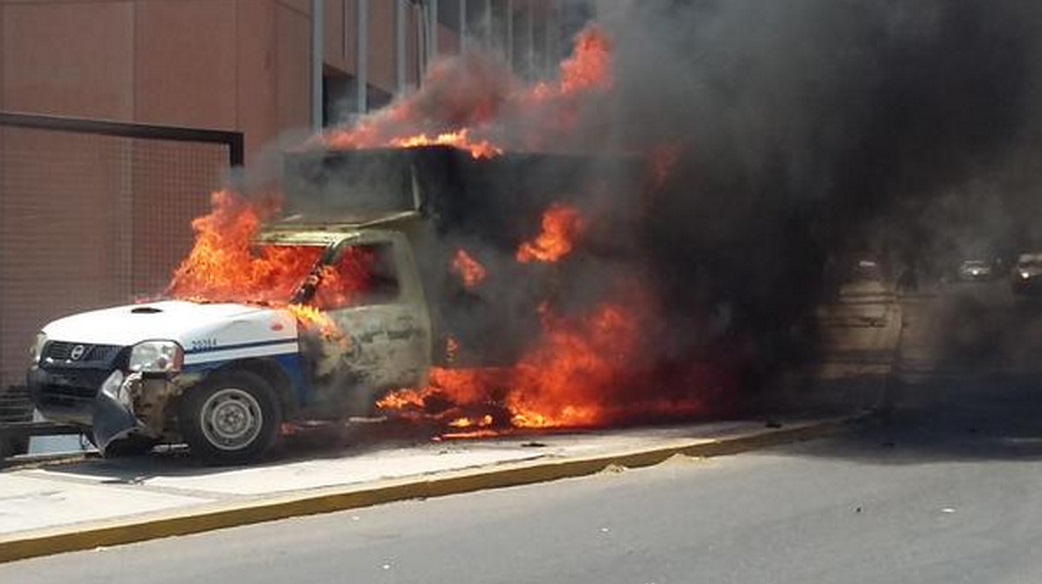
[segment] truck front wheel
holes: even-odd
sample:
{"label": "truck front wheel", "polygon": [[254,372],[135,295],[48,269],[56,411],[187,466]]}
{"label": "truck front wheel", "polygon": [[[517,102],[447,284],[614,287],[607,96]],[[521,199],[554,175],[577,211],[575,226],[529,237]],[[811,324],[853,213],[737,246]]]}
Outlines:
{"label": "truck front wheel", "polygon": [[200,385],[187,391],[182,397],[178,413],[180,429],[194,456],[210,464],[243,464],[253,462],[264,456],[277,441],[282,420],[280,404],[270,385],[262,377],[247,371],[217,372]]}

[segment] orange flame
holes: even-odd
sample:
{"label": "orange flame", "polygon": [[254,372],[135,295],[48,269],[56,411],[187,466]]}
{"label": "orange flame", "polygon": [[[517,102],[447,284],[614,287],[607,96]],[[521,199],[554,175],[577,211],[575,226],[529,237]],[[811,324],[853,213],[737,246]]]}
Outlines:
{"label": "orange flame", "polygon": [[286,307],[295,317],[299,323],[307,329],[316,330],[326,339],[339,338],[344,336],[341,332],[339,326],[325,313],[313,307],[296,304],[289,304]]}
{"label": "orange flame", "polygon": [[378,408],[388,410],[401,410],[410,407],[423,408],[425,401],[434,395],[437,390],[431,386],[418,390],[401,390],[392,392],[377,400],[376,404]]}
{"label": "orange flame", "polygon": [[[544,330],[542,338],[516,366],[503,370],[478,369],[462,370],[435,368],[427,388],[396,390],[379,402],[378,407],[407,415],[410,410],[423,412],[432,403],[452,404],[441,412],[421,414],[449,421],[449,426],[459,429],[479,427],[486,431],[444,434],[444,438],[488,437],[495,427],[535,428],[594,427],[638,418],[690,416],[704,411],[705,403],[685,391],[678,397],[653,396],[633,398],[632,385],[641,378],[635,364],[640,362],[642,343],[641,333],[648,317],[639,317],[622,304],[602,304],[584,317],[563,318],[549,313],[543,315]],[[479,411],[487,408],[506,411],[498,427],[493,416]],[[476,409],[478,414],[459,415]]]}
{"label": "orange flame", "polygon": [[[321,311],[321,307],[345,305],[369,286],[372,256],[360,248],[349,248],[336,266],[323,266],[317,277],[312,271],[325,250],[323,246],[277,245],[256,246],[254,241],[263,220],[276,214],[278,206],[273,202],[253,203],[230,191],[222,190],[212,195],[213,211],[208,215],[195,219],[192,224],[196,237],[193,249],[176,270],[166,292],[170,297],[200,302],[229,302],[252,303],[281,307],[288,309],[304,329],[317,331],[325,340],[337,343],[341,349],[349,349],[349,339],[329,316]],[[290,303],[301,285],[306,283],[317,285],[313,307]]]}
{"label": "orange flame", "polygon": [[[543,331],[539,338],[513,367],[498,369],[432,369],[427,387],[396,390],[385,397],[377,406],[406,415],[439,419],[455,430],[441,438],[464,438],[487,437],[508,428],[594,427],[638,419],[688,417],[706,411],[704,396],[720,387],[731,387],[729,378],[719,378],[694,364],[681,365],[679,373],[669,371],[667,377],[676,386],[643,389],[640,385],[656,383],[644,352],[660,318],[652,300],[637,284],[630,284],[621,295],[628,301],[603,302],[584,314],[562,316],[545,300],[536,311]],[[544,213],[542,233],[533,241],[520,246],[517,261],[557,261],[571,252],[584,223],[577,209],[555,203]]]}
{"label": "orange flame", "polygon": [[589,426],[604,422],[601,413],[613,381],[621,381],[622,374],[636,353],[639,331],[637,320],[620,305],[601,305],[589,318],[574,322],[549,315],[543,343],[517,366],[518,390],[508,395],[507,404],[513,414],[512,423],[520,427]]}
{"label": "orange flame", "polygon": [[651,170],[652,178],[655,188],[660,189],[664,187],[674,166],[678,161],[682,152],[682,147],[678,144],[667,144],[654,149],[651,154]]}
{"label": "orange flame", "polygon": [[473,289],[483,282],[487,274],[485,268],[478,262],[474,259],[463,249],[458,249],[451,266],[451,271],[459,276],[464,286],[468,289]]}
{"label": "orange flame", "polygon": [[[629,302],[604,302],[581,314],[558,314],[549,300],[538,308],[541,337],[513,367],[498,369],[431,369],[427,387],[392,391],[377,402],[379,408],[438,420],[459,431],[443,437],[477,437],[494,435],[506,428],[593,427],[657,413],[674,417],[703,411],[704,404],[691,392],[658,386],[641,393],[652,378],[639,364],[657,314],[650,302],[639,294]],[[561,64],[558,79],[526,86],[487,62],[464,55],[456,61],[436,64],[419,90],[364,118],[357,125],[328,132],[319,139],[326,147],[340,149],[379,147],[411,148],[429,145],[451,145],[481,159],[497,156],[506,148],[546,149],[573,133],[582,113],[613,85],[611,43],[601,30],[589,27],[577,37],[573,55]],[[249,243],[266,214],[228,192],[214,194],[214,213],[192,223],[197,233],[196,247],[175,274],[169,292],[180,297],[239,300],[286,304],[301,281],[310,276],[318,285],[313,306],[287,306],[303,326],[349,347],[349,341],[321,309],[345,305],[368,287],[373,257],[351,251],[342,263],[311,274],[322,248],[270,247],[256,252]],[[517,262],[557,262],[571,254],[587,226],[576,208],[554,203],[543,215],[540,234],[517,247]],[[481,284],[487,275],[483,266],[460,249],[450,267],[468,289]],[[661,186],[680,152],[668,150],[653,155],[653,176]],[[446,357],[453,361],[460,350],[457,340],[446,337]]]}
{"label": "orange flame", "polygon": [[291,299],[297,286],[302,282],[321,255],[323,248],[310,246],[266,246],[256,250],[253,240],[264,218],[274,213],[274,205],[253,204],[230,191],[222,190],[212,195],[213,211],[208,215],[195,219],[192,224],[196,239],[193,249],[177,269],[167,290],[168,295],[175,298],[216,302],[248,302],[285,304]]}
{"label": "orange flame", "polygon": [[566,136],[575,125],[585,97],[604,93],[613,86],[611,44],[604,31],[590,26],[576,37],[573,54],[561,63],[557,80],[525,85],[493,61],[472,52],[435,63],[417,91],[362,119],[352,126],[330,130],[319,139],[323,145],[335,149],[450,145],[469,152],[474,158],[488,158],[502,154],[504,146],[514,149],[544,148],[556,145],[555,136]]}
{"label": "orange flame", "polygon": [[446,340],[445,356],[446,362],[451,362],[455,360],[459,353],[460,346],[458,341],[453,336],[449,336]]}
{"label": "orange flame", "polygon": [[382,409],[396,411],[397,415],[426,417],[447,422],[453,430],[440,436],[445,439],[482,438],[497,435],[510,428],[531,428],[535,429],[595,427],[642,420],[685,419],[707,412],[711,402],[725,403],[736,382],[727,371],[702,364],[688,364],[680,375],[670,378],[676,386],[656,387],[654,377],[639,367],[644,340],[641,335],[648,323],[648,315],[638,316],[622,304],[602,304],[584,317],[544,316],[544,337],[515,367],[503,370],[476,369],[468,370],[434,369],[428,387],[395,391],[379,404]]}
{"label": "orange flame", "polygon": [[448,426],[456,428],[485,427],[491,426],[493,423],[493,417],[487,414],[478,419],[474,419],[466,417],[462,417],[448,422]]}
{"label": "orange flame", "polygon": [[494,438],[501,435],[499,431],[489,428],[479,428],[479,429],[457,432],[451,432],[445,433],[434,439],[437,441],[451,439],[477,439]]}
{"label": "orange flame", "polygon": [[464,129],[454,132],[448,132],[439,134],[433,137],[429,137],[424,133],[414,136],[402,138],[391,138],[390,146],[404,148],[411,148],[434,145],[449,145],[469,152],[474,159],[487,159],[500,155],[503,151],[487,140],[470,141],[468,130]]}
{"label": "orange flame", "polygon": [[575,208],[556,203],[544,213],[542,221],[542,231],[534,241],[522,243],[517,250],[516,259],[522,263],[529,263],[534,261],[550,263],[556,262],[571,253],[575,243],[575,239],[580,235],[584,227],[584,223],[579,213]]}
{"label": "orange flame", "polygon": [[577,37],[573,54],[560,64],[560,77],[557,84],[539,83],[531,91],[528,97],[540,101],[565,96],[594,92],[604,92],[611,89],[614,83],[611,71],[612,66],[611,43],[603,31],[594,26],[581,32]]}
{"label": "orange flame", "polygon": [[370,289],[372,280],[372,269],[375,257],[372,252],[361,247],[349,247],[344,252],[338,262],[334,265],[323,266],[319,278],[320,284],[317,289],[313,302],[316,306],[325,309],[339,308],[352,304],[360,294]]}

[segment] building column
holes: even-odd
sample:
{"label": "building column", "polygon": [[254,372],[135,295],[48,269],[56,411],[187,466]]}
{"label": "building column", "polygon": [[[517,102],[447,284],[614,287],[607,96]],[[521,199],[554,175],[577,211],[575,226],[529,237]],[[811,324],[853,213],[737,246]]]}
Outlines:
{"label": "building column", "polygon": [[485,0],[484,28],[485,42],[485,49],[490,51],[493,47],[492,40],[492,0]]}
{"label": "building column", "polygon": [[357,114],[364,115],[368,110],[368,0],[358,0],[357,9],[358,9],[357,46],[356,79],[356,94]]}
{"label": "building column", "polygon": [[322,129],[324,120],[323,103],[323,74],[324,52],[324,15],[325,11],[324,0],[311,0],[311,47],[310,93],[311,125],[313,130],[318,131]]}
{"label": "building column", "polygon": [[396,65],[396,77],[397,93],[401,94],[405,93],[407,87],[406,60],[406,27],[408,4],[408,0],[397,0],[395,15],[395,43]]}
{"label": "building column", "polygon": [[[428,44],[427,61],[424,65],[429,65],[430,62],[438,56],[438,32],[439,28],[438,24],[439,4],[439,0],[427,0],[426,11],[427,9],[427,23],[426,21]],[[424,72],[426,74],[426,66]]]}
{"label": "building column", "polygon": [[514,27],[514,5],[513,0],[506,0],[505,16],[506,20],[505,58],[511,71],[516,71],[514,65],[513,45]]}
{"label": "building column", "polygon": [[526,17],[526,41],[525,45],[526,53],[525,57],[526,79],[530,80],[536,77],[534,62],[535,55],[534,46],[534,13],[533,0],[529,0],[526,4],[527,8]]}
{"label": "building column", "polygon": [[466,51],[469,39],[468,40],[467,21],[467,0],[459,0],[459,50],[461,54]]}

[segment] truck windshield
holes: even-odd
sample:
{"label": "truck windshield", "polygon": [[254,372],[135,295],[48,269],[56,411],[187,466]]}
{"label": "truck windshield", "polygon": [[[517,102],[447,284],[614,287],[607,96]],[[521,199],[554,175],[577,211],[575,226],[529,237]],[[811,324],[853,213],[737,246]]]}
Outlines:
{"label": "truck windshield", "polygon": [[194,254],[192,262],[181,266],[166,293],[173,298],[202,302],[231,302],[261,304],[284,304],[291,302],[307,277],[319,267],[329,247],[322,245],[285,245],[260,244],[256,245],[216,249],[208,254]]}
{"label": "truck windshield", "polygon": [[325,310],[354,306],[386,303],[396,301],[399,295],[399,282],[391,244],[380,243],[348,246],[319,262],[307,277],[294,299],[294,303],[310,304]]}

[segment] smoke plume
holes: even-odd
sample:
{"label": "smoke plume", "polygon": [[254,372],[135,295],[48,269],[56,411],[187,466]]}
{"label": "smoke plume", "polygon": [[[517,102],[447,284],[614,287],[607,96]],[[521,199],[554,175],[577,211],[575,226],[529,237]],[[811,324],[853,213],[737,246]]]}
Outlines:
{"label": "smoke plume", "polygon": [[[770,372],[802,357],[801,324],[827,291],[831,270],[868,255],[891,267],[915,265],[928,272],[969,253],[1000,253],[1039,243],[1032,229],[1042,208],[1034,194],[1041,178],[1036,160],[1041,140],[1038,43],[1042,36],[1042,5],[1014,0],[708,0],[568,3],[593,9],[566,12],[591,15],[554,78],[533,84],[520,81],[495,56],[471,53],[435,64],[421,88],[347,127],[333,129],[310,144],[338,150],[448,143],[496,166],[515,152],[552,152],[593,157],[584,180],[559,182],[560,168],[536,164],[473,193],[478,217],[458,216],[464,224],[484,227],[444,234],[445,257],[425,263],[439,295],[466,299],[449,306],[484,344],[511,344],[541,329],[543,345],[518,347],[527,353],[496,382],[462,371],[441,370],[420,396],[396,396],[399,402],[423,403],[440,391],[483,403],[494,402],[512,411],[515,424],[603,424],[664,412],[696,413],[734,384],[756,385],[758,378],[733,376]],[[540,213],[559,201],[582,217],[581,241],[559,264],[532,279],[519,267],[514,251],[538,235]],[[483,278],[467,284],[453,264],[461,250],[481,265]],[[505,318],[480,317],[490,298],[506,305]],[[520,185],[555,185],[529,199]]]}
{"label": "smoke plume", "polygon": [[1032,243],[1038,210],[1039,90],[1038,39],[1042,38],[1042,5],[1015,1],[905,0],[871,1],[796,0],[764,3],[756,0],[599,3],[599,22],[613,39],[615,54],[611,144],[647,152],[664,144],[676,146],[680,155],[641,224],[642,242],[666,305],[699,321],[709,305],[724,303],[733,306],[737,326],[761,339],[788,330],[821,298],[824,265],[868,253],[892,265],[940,266],[966,253],[997,253]]}

